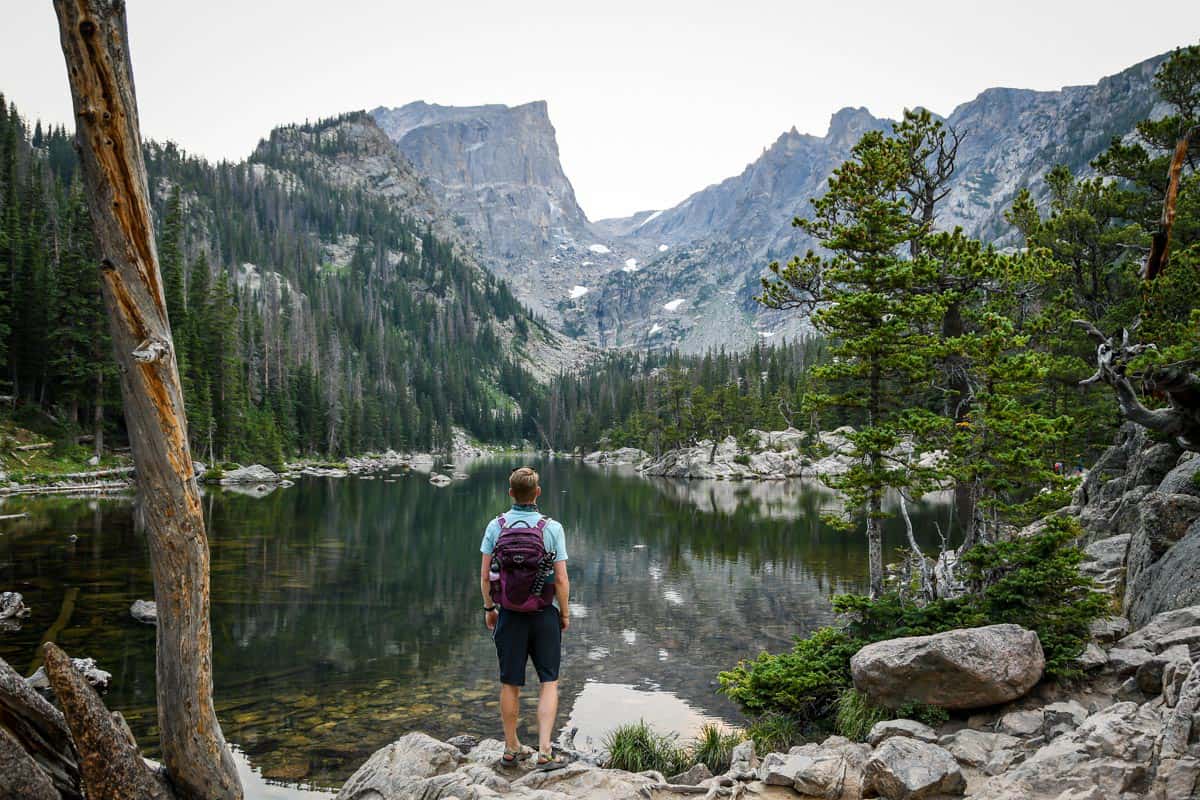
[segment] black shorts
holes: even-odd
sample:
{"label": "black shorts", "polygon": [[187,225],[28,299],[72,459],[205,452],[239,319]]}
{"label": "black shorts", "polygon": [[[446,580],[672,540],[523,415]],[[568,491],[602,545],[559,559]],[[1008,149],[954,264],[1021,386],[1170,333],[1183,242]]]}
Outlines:
{"label": "black shorts", "polygon": [[558,608],[551,606],[537,612],[521,613],[501,608],[493,636],[497,651],[500,670],[500,680],[504,685],[524,686],[527,659],[531,657],[539,679],[542,683],[557,680],[561,661],[561,631]]}

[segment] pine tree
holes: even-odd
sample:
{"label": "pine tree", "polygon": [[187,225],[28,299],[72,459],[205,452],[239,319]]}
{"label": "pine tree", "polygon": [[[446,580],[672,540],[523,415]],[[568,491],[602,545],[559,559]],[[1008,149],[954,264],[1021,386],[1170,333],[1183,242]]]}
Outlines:
{"label": "pine tree", "polygon": [[823,257],[813,252],[792,259],[785,267],[771,264],[772,278],[763,280],[761,302],[773,309],[813,309],[813,325],[830,340],[831,361],[816,370],[820,379],[846,388],[828,394],[826,405],[862,413],[863,424],[848,439],[852,465],[845,475],[828,478],[827,483],[846,494],[848,514],[857,511],[865,514],[871,594],[878,597],[883,591],[882,521],[884,496],[889,490],[924,489],[932,479],[910,461],[899,462],[894,454],[906,440],[921,439],[931,430],[941,427],[939,417],[913,404],[918,391],[931,378],[938,342],[931,332],[947,308],[946,296],[925,290],[936,283],[936,263],[924,253],[910,256],[912,242],[925,232],[925,223],[914,218],[903,190],[908,173],[907,154],[897,141],[875,131],[866,133],[852,150],[851,159],[835,170],[825,195],[813,201],[813,216],[794,223],[818,240],[832,255]]}

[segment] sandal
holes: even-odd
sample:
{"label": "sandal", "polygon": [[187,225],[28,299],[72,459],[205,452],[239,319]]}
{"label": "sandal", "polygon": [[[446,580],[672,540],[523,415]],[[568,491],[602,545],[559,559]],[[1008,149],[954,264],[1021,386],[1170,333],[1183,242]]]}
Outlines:
{"label": "sandal", "polygon": [[521,761],[529,759],[534,753],[533,749],[527,746],[523,746],[517,751],[512,751],[505,749],[500,761],[502,765],[508,767],[515,766]]}
{"label": "sandal", "polygon": [[567,759],[559,754],[547,754],[539,752],[537,758],[535,769],[537,771],[546,772],[558,770],[564,768],[568,763]]}

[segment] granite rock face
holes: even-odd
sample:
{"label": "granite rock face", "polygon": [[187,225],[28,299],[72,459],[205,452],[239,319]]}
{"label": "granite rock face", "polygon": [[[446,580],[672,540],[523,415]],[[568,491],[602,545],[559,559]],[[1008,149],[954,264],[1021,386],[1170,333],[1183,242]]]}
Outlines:
{"label": "granite rock face", "polygon": [[913,702],[934,705],[949,709],[972,709],[995,705],[1021,697],[1040,680],[1045,666],[1044,655],[1036,633],[1014,625],[994,625],[977,628],[954,630],[929,636],[909,637],[879,642],[863,647],[851,660],[851,670],[855,686],[883,705],[896,707]]}

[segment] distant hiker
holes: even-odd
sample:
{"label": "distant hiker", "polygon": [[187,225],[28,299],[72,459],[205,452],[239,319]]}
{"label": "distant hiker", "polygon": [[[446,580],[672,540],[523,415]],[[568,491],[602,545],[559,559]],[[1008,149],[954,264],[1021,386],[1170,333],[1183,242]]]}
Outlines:
{"label": "distant hiker", "polygon": [[537,756],[538,770],[560,769],[567,762],[552,750],[551,737],[558,707],[558,678],[561,656],[561,635],[569,626],[567,556],[563,526],[540,513],[536,502],[541,493],[538,473],[529,467],[519,467],[510,473],[508,493],[513,501],[511,509],[488,523],[481,545],[482,560],[480,578],[485,624],[492,633],[498,656],[501,683],[500,706],[505,742],[502,764],[511,767],[533,755],[533,750],[520,744],[517,734],[520,689],[524,685],[527,659],[531,658],[541,684],[537,712],[539,746]]}

